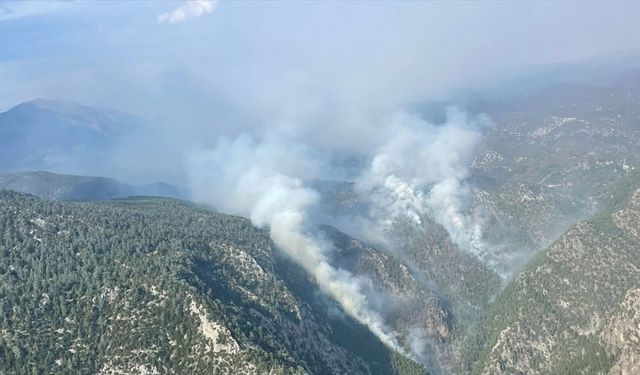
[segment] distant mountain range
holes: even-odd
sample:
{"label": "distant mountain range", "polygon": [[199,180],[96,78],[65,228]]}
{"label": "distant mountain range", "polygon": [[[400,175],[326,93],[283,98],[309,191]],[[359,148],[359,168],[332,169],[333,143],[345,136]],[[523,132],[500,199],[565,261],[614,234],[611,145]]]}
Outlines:
{"label": "distant mountain range", "polygon": [[89,201],[94,200],[106,200],[134,196],[154,196],[189,199],[191,193],[186,189],[160,182],[144,185],[129,185],[110,178],[67,175],[58,174],[47,172],[20,172],[14,173],[0,174],[0,190],[12,190],[32,194],[43,198],[59,200]]}
{"label": "distant mountain range", "polygon": [[9,172],[31,170],[61,171],[78,173],[79,171],[88,172],[91,165],[95,170],[100,170],[119,148],[125,138],[142,130],[147,124],[145,119],[109,110],[101,110],[68,101],[47,99],[37,99],[32,101],[20,104],[3,113],[0,113],[0,171]]}
{"label": "distant mountain range", "polygon": [[131,185],[109,178],[84,176],[99,174],[110,171],[114,160],[128,140],[148,130],[149,122],[139,117],[110,110],[98,109],[69,101],[54,99],[37,99],[17,105],[0,115],[0,188],[30,193],[45,198],[63,200],[104,200],[136,195],[150,195],[189,199],[191,194],[185,189],[161,182],[142,185]]}

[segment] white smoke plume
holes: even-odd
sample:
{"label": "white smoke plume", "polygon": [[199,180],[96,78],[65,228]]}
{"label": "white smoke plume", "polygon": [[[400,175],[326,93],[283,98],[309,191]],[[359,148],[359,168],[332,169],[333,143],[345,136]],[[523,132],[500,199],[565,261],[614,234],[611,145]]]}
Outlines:
{"label": "white smoke plume", "polygon": [[370,216],[380,224],[382,232],[401,217],[407,218],[420,225],[423,215],[428,215],[447,230],[454,243],[463,249],[469,251],[479,258],[484,258],[486,249],[481,240],[482,235],[481,228],[466,212],[470,192],[464,181],[469,175],[468,167],[473,156],[474,149],[481,139],[477,123],[484,119],[471,120],[464,114],[453,109],[448,112],[447,123],[432,125],[416,115],[403,112],[397,114],[388,126],[384,129],[386,141],[377,149],[368,168],[361,174],[356,183],[356,187],[361,194],[369,198],[371,206]]}
{"label": "white smoke plume", "polygon": [[[319,157],[315,150],[296,138],[288,138],[270,135],[258,142],[247,136],[220,140],[212,149],[193,151],[189,158],[188,168],[192,193],[196,200],[208,203],[224,212],[249,217],[254,225],[269,228],[273,242],[314,277],[322,291],[335,300],[348,315],[366,326],[386,345],[419,362],[429,363],[420,342],[420,335],[407,338],[407,351],[399,345],[397,335],[385,322],[366,295],[363,279],[331,265],[332,244],[312,233],[311,213],[320,199],[319,193],[304,185],[303,181],[326,178],[331,172],[330,158]],[[410,220],[419,226],[427,215],[444,227],[458,246],[484,261],[486,248],[483,243],[481,227],[467,211],[471,192],[465,181],[469,175],[468,169],[476,146],[480,140],[479,126],[485,120],[468,118],[465,114],[451,110],[445,124],[433,125],[417,115],[404,112],[397,113],[386,125],[371,129],[367,154],[360,154],[369,162],[356,178],[355,189],[368,202],[369,216],[364,222],[376,224],[368,230],[379,238],[384,238],[386,230],[399,220]]]}
{"label": "white smoke plume", "polygon": [[366,326],[386,345],[404,354],[404,350],[399,346],[394,333],[386,326],[381,316],[371,309],[362,289],[360,279],[347,271],[333,267],[330,263],[329,255],[332,249],[330,245],[316,237],[308,231],[308,211],[319,199],[317,192],[304,186],[300,177],[313,172],[317,165],[306,157],[307,148],[292,146],[273,139],[261,142],[255,142],[246,136],[234,140],[221,140],[215,149],[207,151],[192,152],[189,164],[190,173],[197,200],[209,203],[226,212],[250,217],[255,226],[270,228],[271,237],[275,244],[315,278],[321,290],[333,298],[347,314]]}

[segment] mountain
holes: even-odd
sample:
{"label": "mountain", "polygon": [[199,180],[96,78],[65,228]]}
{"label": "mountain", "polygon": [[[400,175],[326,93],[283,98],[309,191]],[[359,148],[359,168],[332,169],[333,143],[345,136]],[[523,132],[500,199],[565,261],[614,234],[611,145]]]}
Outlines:
{"label": "mountain", "polygon": [[498,297],[488,311],[479,341],[474,341],[470,346],[483,348],[474,362],[473,374],[502,374],[525,373],[548,374],[632,374],[640,371],[640,240],[640,176],[636,175],[622,182],[607,201],[608,207],[592,218],[579,222],[533,260],[525,268]]}
{"label": "mountain", "polygon": [[321,298],[317,287],[304,271],[279,252],[271,242],[267,231],[253,227],[247,219],[220,214],[189,203],[164,198],[140,198],[103,202],[58,202],[14,192],[0,192],[0,365],[2,372],[166,373],[285,374],[357,373],[362,374],[425,374],[424,369],[385,347],[364,327],[340,312],[339,308],[327,298]]}
{"label": "mountain", "polygon": [[127,185],[111,178],[67,175],[58,174],[47,172],[21,172],[0,174],[0,190],[12,190],[31,194],[48,199],[84,201],[97,200],[104,200],[134,196],[159,196],[183,199],[188,199],[190,195],[188,190],[161,182],[145,185]]}
{"label": "mountain", "polygon": [[499,253],[495,256],[510,269],[513,277],[483,311],[459,349],[452,372],[462,374],[630,374],[639,372],[640,348],[637,343],[636,296],[640,283],[637,267],[638,247],[637,226],[640,180],[638,176],[640,133],[640,81],[638,73],[621,75],[601,85],[561,84],[513,98],[485,110],[494,124],[485,130],[483,143],[472,168],[475,197],[473,207],[485,220],[486,238]]}
{"label": "mountain", "polygon": [[[458,348],[477,324],[496,293],[501,289],[503,280],[497,272],[468,252],[461,249],[453,243],[446,229],[429,217],[424,217],[420,226],[408,221],[397,221],[386,234],[390,246],[374,245],[346,236],[332,227],[324,226],[326,237],[340,248],[350,250],[338,252],[334,258],[335,265],[370,281],[373,294],[388,302],[393,301],[393,314],[387,318],[394,330],[400,334],[401,342],[422,354],[424,362],[428,364],[433,373],[449,373],[452,360],[458,356]],[[314,181],[313,185],[321,194],[322,206],[329,215],[352,215],[367,211],[366,199],[354,190],[353,184],[333,181]],[[382,312],[388,306],[377,306]]]}
{"label": "mountain", "polygon": [[87,166],[100,166],[114,154],[122,144],[125,138],[147,126],[146,121],[137,117],[108,110],[100,110],[69,101],[46,99],[37,99],[32,101],[20,104],[0,114],[0,171],[42,170],[55,171],[87,171]]}

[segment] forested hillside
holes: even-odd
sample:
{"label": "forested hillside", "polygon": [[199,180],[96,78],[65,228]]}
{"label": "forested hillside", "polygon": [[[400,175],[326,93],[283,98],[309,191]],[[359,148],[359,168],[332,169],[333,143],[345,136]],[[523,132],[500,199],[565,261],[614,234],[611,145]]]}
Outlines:
{"label": "forested hillside", "polygon": [[479,358],[472,355],[466,361],[474,374],[512,374],[516,373],[555,374],[632,374],[640,372],[640,340],[639,336],[640,307],[640,193],[637,174],[625,179],[603,199],[603,212],[588,220],[581,221],[531,262],[524,269],[498,297],[490,308],[481,330],[470,344],[472,351],[480,351]]}
{"label": "forested hillside", "polygon": [[208,209],[173,200],[154,198],[87,203],[62,203],[4,190],[0,195],[0,372],[61,373],[240,373],[334,373],[425,374],[424,369],[387,349],[366,329],[345,316],[327,298],[320,298],[316,286],[301,269],[274,249],[266,231],[254,228],[247,219],[214,213]]}

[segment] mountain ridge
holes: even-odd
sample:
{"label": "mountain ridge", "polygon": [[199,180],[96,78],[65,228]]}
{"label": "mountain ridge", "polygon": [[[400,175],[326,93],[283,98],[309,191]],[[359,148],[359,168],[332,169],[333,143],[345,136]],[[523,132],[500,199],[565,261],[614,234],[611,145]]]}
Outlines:
{"label": "mountain ridge", "polygon": [[160,196],[183,199],[190,199],[190,193],[187,189],[161,182],[143,185],[132,185],[123,183],[115,179],[103,177],[68,175],[42,171],[29,172],[0,173],[0,190],[5,189],[33,194],[43,198],[61,200],[106,200],[138,195],[145,196]]}
{"label": "mountain ridge", "polygon": [[114,111],[97,109],[69,101],[45,99],[38,99],[19,104],[0,114],[0,172],[13,172],[23,170],[45,170],[55,172],[85,174],[90,171],[94,173],[107,170],[107,164],[110,158],[118,152],[126,138],[144,132],[149,125],[144,119]]}
{"label": "mountain ridge", "polygon": [[[331,314],[332,304],[317,298],[318,288],[305,272],[285,257],[277,255],[266,232],[251,225],[247,219],[220,214],[186,202],[163,198],[135,198],[118,201],[76,203],[45,200],[20,193],[0,191],[0,224],[3,250],[0,265],[0,326],[0,350],[4,369],[56,369],[60,371],[83,370],[100,373],[180,371],[199,372],[216,370],[221,373],[280,373],[284,374],[329,373],[424,374],[419,366],[390,352],[364,327],[345,316]],[[21,338],[26,330],[36,334]],[[8,306],[20,305],[16,312]]]}
{"label": "mountain ridge", "polygon": [[526,265],[489,308],[480,336],[480,341],[472,341],[471,345],[482,350],[472,369],[474,374],[504,374],[518,372],[548,374],[565,373],[630,374],[640,370],[640,348],[630,325],[639,313],[637,297],[640,283],[638,254],[640,211],[640,183],[631,188],[626,181],[622,197],[593,217],[578,223]]}

